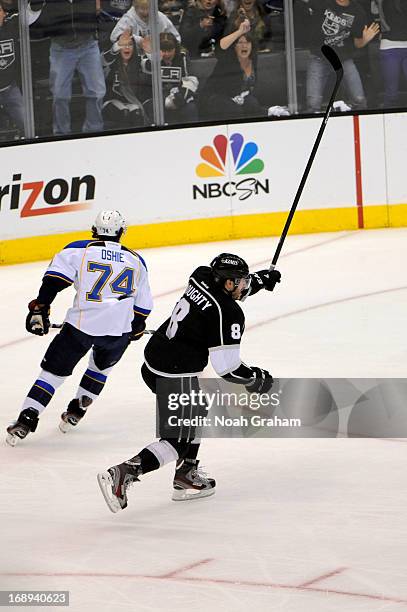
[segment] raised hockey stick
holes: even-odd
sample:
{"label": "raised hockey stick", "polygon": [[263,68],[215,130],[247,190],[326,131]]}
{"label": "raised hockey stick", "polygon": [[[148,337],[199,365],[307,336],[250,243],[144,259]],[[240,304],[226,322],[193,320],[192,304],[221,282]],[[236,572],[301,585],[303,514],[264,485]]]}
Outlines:
{"label": "raised hockey stick", "polygon": [[312,165],[324,132],[327,123],[332,110],[336,95],[343,76],[343,68],[339,58],[333,49],[329,46],[323,44],[321,51],[336,73],[336,81],[321,125],[312,150],[292,205],[284,227],[275,253],[269,268],[270,271],[274,269],[277,262],[294,215],[305,185]]}
{"label": "raised hockey stick", "polygon": [[[51,329],[60,329],[63,327],[63,323],[52,323],[50,326]],[[154,334],[156,330],[152,329],[146,329],[143,331],[143,335],[150,335]]]}

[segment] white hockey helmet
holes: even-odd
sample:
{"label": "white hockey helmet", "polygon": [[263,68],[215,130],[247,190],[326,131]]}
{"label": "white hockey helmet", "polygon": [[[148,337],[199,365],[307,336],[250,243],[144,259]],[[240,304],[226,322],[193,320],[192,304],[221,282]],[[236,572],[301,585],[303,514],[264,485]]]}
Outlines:
{"label": "white hockey helmet", "polygon": [[107,236],[120,239],[121,236],[125,233],[127,226],[125,219],[119,211],[115,210],[104,210],[99,212],[92,227],[93,235],[94,237],[103,236]]}

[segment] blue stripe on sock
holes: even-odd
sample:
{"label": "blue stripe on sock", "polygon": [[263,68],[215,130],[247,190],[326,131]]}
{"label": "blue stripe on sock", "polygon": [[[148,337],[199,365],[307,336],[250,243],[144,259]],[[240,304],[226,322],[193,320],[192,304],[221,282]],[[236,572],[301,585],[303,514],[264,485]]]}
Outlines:
{"label": "blue stripe on sock", "polygon": [[87,375],[103,383],[105,383],[108,377],[98,372],[93,371],[89,369],[87,369],[85,373],[85,375]]}
{"label": "blue stripe on sock", "polygon": [[55,388],[53,387],[48,383],[40,379],[37,379],[34,384],[37,386],[50,393],[50,394],[54,394],[55,392]]}

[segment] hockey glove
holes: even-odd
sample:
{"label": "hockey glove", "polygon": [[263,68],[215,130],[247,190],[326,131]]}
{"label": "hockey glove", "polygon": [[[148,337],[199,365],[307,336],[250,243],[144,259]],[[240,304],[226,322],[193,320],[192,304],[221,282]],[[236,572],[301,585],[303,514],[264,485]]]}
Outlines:
{"label": "hockey glove", "polygon": [[273,378],[270,373],[266,370],[256,367],[251,367],[253,377],[251,381],[245,386],[247,390],[251,393],[255,392],[258,393],[267,393],[271,388],[273,384]]}
{"label": "hockey glove", "polygon": [[26,318],[26,330],[33,334],[42,336],[47,334],[49,330],[50,324],[49,316],[50,312],[50,307],[46,304],[39,304],[37,300],[32,300],[28,306],[29,312]]}
{"label": "hockey glove", "polygon": [[273,291],[277,283],[281,282],[281,273],[277,270],[263,270],[256,272],[251,275],[251,288],[252,286],[251,294],[256,292],[263,288],[269,291]]}
{"label": "hockey glove", "polygon": [[143,333],[146,327],[146,321],[144,316],[135,314],[134,318],[132,322],[132,330],[130,336],[130,341],[136,341],[140,339],[143,335]]}

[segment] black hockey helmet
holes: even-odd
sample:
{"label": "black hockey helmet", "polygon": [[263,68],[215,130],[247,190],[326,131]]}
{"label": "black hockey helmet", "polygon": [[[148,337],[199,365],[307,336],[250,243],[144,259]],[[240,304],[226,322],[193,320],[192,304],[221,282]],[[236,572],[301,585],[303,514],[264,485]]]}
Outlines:
{"label": "black hockey helmet", "polygon": [[236,255],[228,253],[222,253],[214,258],[210,265],[216,283],[222,283],[229,279],[235,282],[236,287],[239,283],[239,279],[249,279],[250,276],[248,264],[240,257]]}

